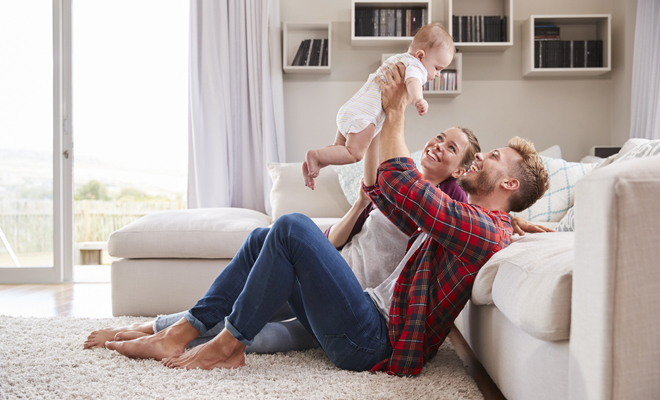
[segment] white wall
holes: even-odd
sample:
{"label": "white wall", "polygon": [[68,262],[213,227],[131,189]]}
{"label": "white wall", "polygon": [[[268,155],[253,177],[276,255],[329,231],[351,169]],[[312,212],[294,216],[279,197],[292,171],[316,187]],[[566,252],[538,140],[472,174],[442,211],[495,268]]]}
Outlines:
{"label": "white wall", "polygon": [[[630,113],[630,81],[632,66],[632,38],[636,0],[583,0],[574,5],[574,0],[514,0],[514,46],[504,52],[463,53],[463,93],[454,98],[428,97],[430,109],[426,116],[418,117],[411,106],[408,111],[406,128],[409,147],[414,151],[420,148],[428,139],[449,126],[462,125],[471,128],[479,138],[484,150],[504,146],[510,137],[516,135],[531,139],[540,150],[559,143],[566,160],[577,161],[595,145],[621,145],[628,136]],[[332,73],[328,75],[304,75],[284,74],[284,91],[287,162],[302,161],[306,150],[331,144],[336,132],[335,115],[340,106],[347,101],[379,65],[382,53],[403,52],[406,47],[352,47],[350,43],[350,0],[281,0],[281,20],[293,22],[332,21]],[[521,25],[531,14],[602,14],[612,14],[613,36],[613,69],[611,73],[589,78],[531,79],[522,77],[521,48]],[[433,0],[433,21],[444,21],[443,0]]]}

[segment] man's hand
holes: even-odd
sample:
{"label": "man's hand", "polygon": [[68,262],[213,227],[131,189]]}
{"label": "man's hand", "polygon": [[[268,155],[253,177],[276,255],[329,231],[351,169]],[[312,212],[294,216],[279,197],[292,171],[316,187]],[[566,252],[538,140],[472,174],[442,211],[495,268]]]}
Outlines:
{"label": "man's hand", "polygon": [[381,98],[383,108],[386,112],[390,109],[404,109],[410,104],[411,100],[404,82],[405,72],[405,67],[403,63],[400,62],[395,65],[389,64],[380,67],[388,82],[384,82],[378,75],[375,79],[379,85],[382,93]]}

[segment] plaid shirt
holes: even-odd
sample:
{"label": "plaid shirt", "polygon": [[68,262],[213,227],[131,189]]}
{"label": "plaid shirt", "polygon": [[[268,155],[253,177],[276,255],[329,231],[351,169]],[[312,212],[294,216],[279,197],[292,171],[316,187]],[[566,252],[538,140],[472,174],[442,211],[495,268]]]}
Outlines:
{"label": "plaid shirt", "polygon": [[454,321],[471,296],[471,290],[477,273],[493,254],[508,245],[513,232],[510,214],[498,211],[491,211],[479,206],[455,201],[424,179],[410,158],[394,158],[383,163],[379,168],[378,184],[364,188],[376,205],[401,230],[411,236],[408,249],[422,231],[428,233],[428,237],[407,262],[396,283],[390,310],[389,334],[393,349],[392,355],[374,366],[372,371],[385,371],[391,374],[414,375],[420,373],[423,366],[433,357],[448,334]]}

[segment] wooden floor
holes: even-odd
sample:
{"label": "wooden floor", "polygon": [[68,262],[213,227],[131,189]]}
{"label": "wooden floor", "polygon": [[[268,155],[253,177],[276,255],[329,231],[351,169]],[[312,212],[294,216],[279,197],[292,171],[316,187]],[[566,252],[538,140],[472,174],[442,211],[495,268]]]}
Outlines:
{"label": "wooden floor", "polygon": [[[32,317],[43,317],[68,316],[94,318],[112,318],[110,283],[66,283],[64,284],[42,284],[0,285],[0,315]],[[499,390],[477,359],[459,331],[455,327],[450,333],[449,338],[470,374],[475,380],[486,400],[500,400],[505,399]]]}

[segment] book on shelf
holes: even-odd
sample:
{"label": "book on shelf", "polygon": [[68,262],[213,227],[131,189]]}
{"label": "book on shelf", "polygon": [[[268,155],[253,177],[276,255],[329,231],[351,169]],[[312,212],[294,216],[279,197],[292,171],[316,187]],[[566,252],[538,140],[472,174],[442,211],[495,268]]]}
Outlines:
{"label": "book on shelf", "polygon": [[428,19],[427,8],[356,8],[355,13],[355,37],[408,37],[413,36],[420,27],[423,26]]}
{"label": "book on shelf", "polygon": [[478,42],[507,42],[507,16],[462,16],[452,15],[452,35],[455,42],[463,43]]}
{"label": "book on shelf", "polygon": [[599,68],[603,66],[602,53],[603,40],[534,40],[534,68]]}
{"label": "book on shelf", "polygon": [[328,60],[328,39],[303,39],[301,42],[294,58],[290,66],[327,66]]}
{"label": "book on shelf", "polygon": [[457,91],[457,71],[452,69],[442,70],[438,77],[431,81],[429,81],[423,85],[423,91]]}

